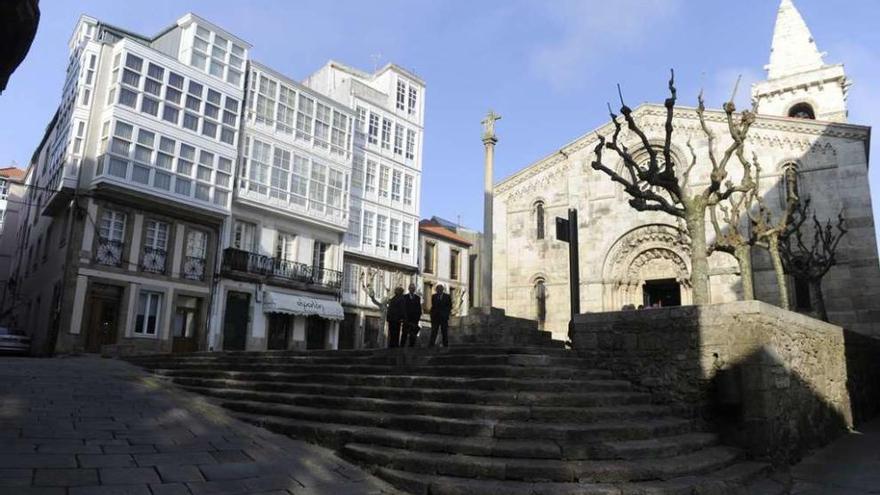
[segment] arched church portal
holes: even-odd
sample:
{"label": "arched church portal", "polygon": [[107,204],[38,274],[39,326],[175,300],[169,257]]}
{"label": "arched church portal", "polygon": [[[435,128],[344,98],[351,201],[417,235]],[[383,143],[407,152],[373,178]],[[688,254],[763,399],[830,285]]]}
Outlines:
{"label": "arched church portal", "polygon": [[607,255],[603,272],[603,309],[608,311],[619,310],[625,307],[682,305],[692,303],[692,292],[690,280],[690,262],[689,247],[682,241],[680,231],[672,226],[660,224],[652,224],[639,227],[621,236],[612,246]]}

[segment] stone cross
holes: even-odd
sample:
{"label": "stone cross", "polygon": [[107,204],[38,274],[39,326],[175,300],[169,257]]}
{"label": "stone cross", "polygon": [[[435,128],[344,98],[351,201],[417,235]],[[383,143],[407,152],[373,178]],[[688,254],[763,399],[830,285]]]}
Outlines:
{"label": "stone cross", "polygon": [[492,110],[490,109],[486,116],[484,120],[480,121],[483,125],[483,133],[482,137],[484,141],[487,140],[497,140],[494,130],[495,122],[496,121],[501,119],[501,116],[497,114]]}
{"label": "stone cross", "polygon": [[502,117],[490,109],[482,123],[483,127],[482,140],[485,148],[484,173],[484,224],[481,250],[479,303],[480,307],[488,309],[492,307],[492,260],[493,238],[493,223],[494,179],[493,175],[494,159],[494,147],[497,142],[494,128],[495,122]]}

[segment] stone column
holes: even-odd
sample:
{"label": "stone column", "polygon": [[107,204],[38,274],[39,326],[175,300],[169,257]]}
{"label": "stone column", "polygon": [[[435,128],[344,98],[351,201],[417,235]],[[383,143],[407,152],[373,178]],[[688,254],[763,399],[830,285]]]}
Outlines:
{"label": "stone column", "polygon": [[485,150],[484,181],[484,220],[481,253],[482,258],[480,264],[480,306],[488,311],[492,306],[492,253],[494,236],[493,227],[494,176],[493,172],[494,160],[494,147],[497,142],[497,138],[494,131],[494,123],[502,117],[490,110],[482,122],[484,127],[482,138]]}

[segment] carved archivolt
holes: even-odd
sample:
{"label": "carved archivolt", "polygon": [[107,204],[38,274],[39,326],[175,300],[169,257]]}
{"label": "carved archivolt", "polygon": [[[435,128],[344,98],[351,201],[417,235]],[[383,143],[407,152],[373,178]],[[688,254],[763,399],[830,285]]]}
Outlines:
{"label": "carved archivolt", "polygon": [[674,279],[682,286],[682,304],[691,303],[690,266],[690,251],[682,236],[681,231],[673,226],[661,224],[650,224],[632,230],[616,241],[608,253],[603,270],[603,285],[605,289],[604,304],[606,310],[618,309],[629,304],[638,305],[642,303],[642,288],[647,280]]}

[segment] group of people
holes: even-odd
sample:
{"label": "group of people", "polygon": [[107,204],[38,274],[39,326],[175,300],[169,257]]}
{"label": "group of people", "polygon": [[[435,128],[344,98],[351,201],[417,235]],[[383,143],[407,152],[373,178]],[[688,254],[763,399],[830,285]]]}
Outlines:
{"label": "group of people", "polygon": [[[403,287],[396,287],[393,296],[388,303],[386,319],[388,324],[388,347],[415,347],[420,328],[419,324],[422,314],[422,303],[421,298],[416,292],[415,284],[410,284],[405,294]],[[429,346],[434,346],[439,332],[442,336],[442,343],[443,347],[448,347],[448,323],[452,308],[452,301],[450,295],[445,293],[445,288],[438,284],[431,298],[430,316],[431,320],[431,334]]]}

